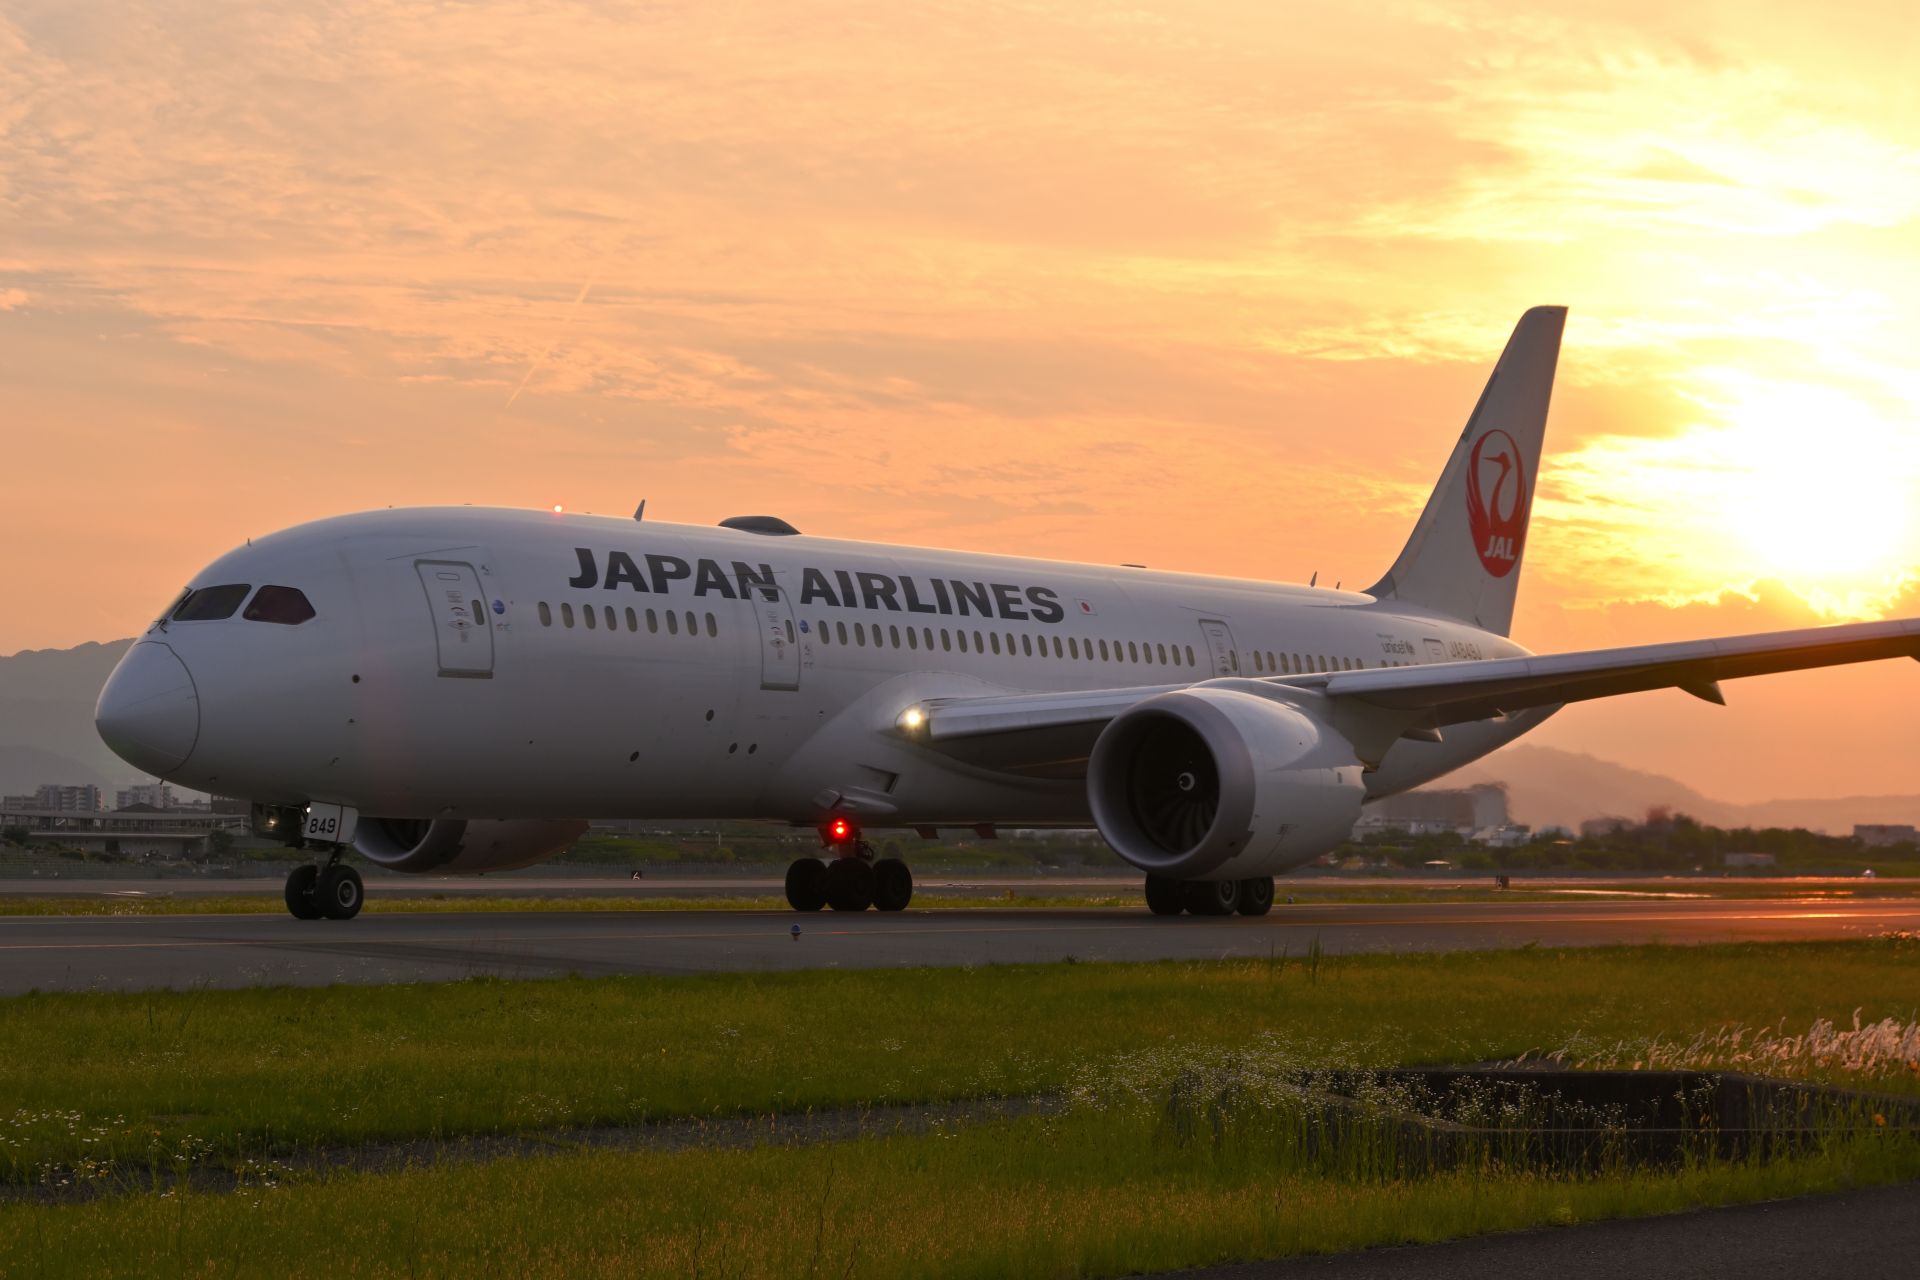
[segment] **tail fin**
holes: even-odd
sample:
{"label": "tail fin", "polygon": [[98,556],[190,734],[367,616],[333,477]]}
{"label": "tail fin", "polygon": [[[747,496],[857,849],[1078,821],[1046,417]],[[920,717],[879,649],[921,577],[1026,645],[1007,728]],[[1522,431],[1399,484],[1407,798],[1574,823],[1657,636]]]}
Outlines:
{"label": "tail fin", "polygon": [[1565,307],[1535,307],[1521,317],[1404,549],[1388,572],[1368,594],[1421,606],[1503,635],[1510,630],[1551,391],[1566,314]]}

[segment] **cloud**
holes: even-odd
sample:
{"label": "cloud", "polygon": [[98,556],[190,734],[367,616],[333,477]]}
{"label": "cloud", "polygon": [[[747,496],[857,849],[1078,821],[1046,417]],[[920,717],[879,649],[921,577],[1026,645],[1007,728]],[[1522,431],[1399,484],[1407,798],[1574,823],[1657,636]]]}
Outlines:
{"label": "cloud", "polygon": [[25,290],[17,288],[0,288],[0,311],[11,311],[28,305],[30,296]]}

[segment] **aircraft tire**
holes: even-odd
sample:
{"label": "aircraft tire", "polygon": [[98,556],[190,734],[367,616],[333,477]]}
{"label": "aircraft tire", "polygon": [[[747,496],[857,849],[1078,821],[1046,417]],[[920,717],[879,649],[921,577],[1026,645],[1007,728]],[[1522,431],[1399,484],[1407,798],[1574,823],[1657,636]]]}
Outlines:
{"label": "aircraft tire", "polygon": [[877,910],[891,912],[904,910],[910,903],[913,893],[913,879],[906,862],[896,858],[883,858],[873,865],[874,878],[873,903]]}
{"label": "aircraft tire", "polygon": [[827,904],[828,867],[820,858],[804,857],[793,861],[787,870],[785,880],[785,894],[790,905],[795,911],[818,912]]}
{"label": "aircraft tire", "polygon": [[1267,915],[1271,909],[1275,894],[1275,885],[1273,877],[1255,877],[1240,881],[1237,909],[1241,915],[1254,917]]}
{"label": "aircraft tire", "polygon": [[359,873],[350,866],[334,865],[320,872],[315,896],[322,914],[327,918],[337,920],[349,920],[358,915],[364,903],[364,887]]}
{"label": "aircraft tire", "polygon": [[1196,880],[1186,882],[1187,907],[1194,915],[1220,917],[1234,914],[1240,901],[1240,882],[1236,880],[1205,881]]}
{"label": "aircraft tire", "polygon": [[1182,882],[1166,877],[1150,874],[1146,877],[1145,898],[1151,914],[1166,916],[1176,916],[1186,909],[1187,903],[1185,887]]}
{"label": "aircraft tire", "polygon": [[315,865],[307,864],[295,868],[287,877],[285,888],[285,900],[287,908],[294,918],[304,920],[316,920],[322,918],[322,910],[316,894],[319,870]]}
{"label": "aircraft tire", "polygon": [[874,902],[875,877],[874,868],[860,857],[837,858],[827,867],[826,886],[826,899],[828,907],[841,912],[861,912],[869,908]]}

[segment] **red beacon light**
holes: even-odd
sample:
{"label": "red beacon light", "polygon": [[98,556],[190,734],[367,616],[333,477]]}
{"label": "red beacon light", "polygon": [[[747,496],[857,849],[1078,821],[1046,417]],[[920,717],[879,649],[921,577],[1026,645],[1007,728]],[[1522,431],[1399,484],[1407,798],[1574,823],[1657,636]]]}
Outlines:
{"label": "red beacon light", "polygon": [[823,834],[828,844],[844,844],[855,837],[855,828],[848,819],[841,817],[830,820],[823,828]]}

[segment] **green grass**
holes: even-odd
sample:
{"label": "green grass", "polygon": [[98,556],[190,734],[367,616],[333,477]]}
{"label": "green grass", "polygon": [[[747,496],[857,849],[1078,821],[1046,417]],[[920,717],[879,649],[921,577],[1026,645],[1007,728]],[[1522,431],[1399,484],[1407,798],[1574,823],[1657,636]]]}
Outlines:
{"label": "green grass", "polygon": [[1729,1022],[1802,1028],[1816,1017],[1911,1020],[1920,1006],[1920,953],[1910,944],[1889,942],[1549,951],[1218,962],[769,974],[123,994],[32,994],[0,1001],[0,1179],[26,1183],[87,1160],[142,1162],[201,1148],[226,1158],[380,1139],[537,1130],[550,1127],[1056,1091],[1080,1073],[1144,1051],[1259,1045],[1371,1064],[1480,1060],[1584,1042],[1687,1037]]}
{"label": "green grass", "polygon": [[141,1194],[67,1206],[0,1205],[0,1272],[9,1276],[633,1276],[1094,1276],[1445,1238],[1857,1186],[1920,1176],[1920,1145],[1856,1137],[1808,1158],[1760,1165],[1722,1164],[1594,1178],[1538,1177],[1483,1170],[1390,1182],[1288,1172],[1256,1144],[1175,1141],[1148,1115],[1089,1112],[989,1124],[953,1132],[786,1149],[567,1155],[259,1186],[233,1194]]}

